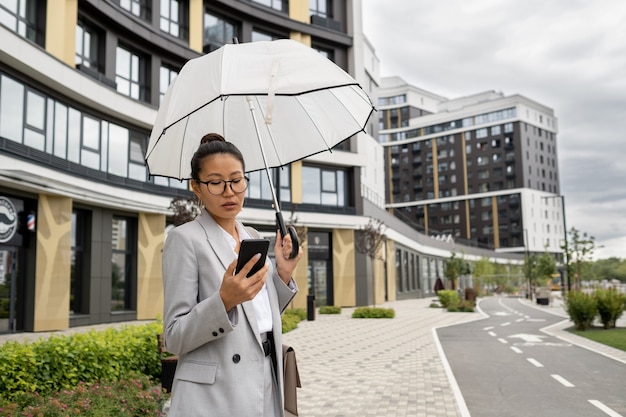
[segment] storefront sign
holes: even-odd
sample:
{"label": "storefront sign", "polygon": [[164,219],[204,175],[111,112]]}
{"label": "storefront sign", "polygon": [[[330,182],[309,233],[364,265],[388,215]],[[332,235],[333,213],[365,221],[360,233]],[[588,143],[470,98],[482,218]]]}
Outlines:
{"label": "storefront sign", "polygon": [[5,197],[0,196],[0,243],[7,243],[13,238],[18,228],[18,217],[16,209],[12,201]]}

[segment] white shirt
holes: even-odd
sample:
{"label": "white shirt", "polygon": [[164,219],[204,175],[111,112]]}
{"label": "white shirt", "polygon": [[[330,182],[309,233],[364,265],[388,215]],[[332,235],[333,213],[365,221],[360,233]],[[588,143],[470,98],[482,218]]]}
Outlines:
{"label": "white shirt", "polygon": [[[273,322],[272,321],[271,308],[266,284],[264,284],[260,292],[253,298],[252,302],[254,309],[258,327],[261,334],[263,333],[272,331]],[[238,221],[236,225],[239,235],[240,240],[252,238],[246,229]],[[233,237],[222,228],[222,230],[231,246],[234,252],[237,243]]]}

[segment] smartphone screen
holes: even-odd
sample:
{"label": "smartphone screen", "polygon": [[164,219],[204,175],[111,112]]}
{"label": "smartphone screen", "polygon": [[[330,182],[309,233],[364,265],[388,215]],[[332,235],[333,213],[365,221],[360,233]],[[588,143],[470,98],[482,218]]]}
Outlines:
{"label": "smartphone screen", "polygon": [[261,258],[256,263],[247,276],[248,277],[252,275],[262,268],[266,261],[266,259],[270,241],[267,239],[245,239],[240,242],[239,254],[235,274],[237,274],[244,265],[255,255],[259,253],[261,254]]}

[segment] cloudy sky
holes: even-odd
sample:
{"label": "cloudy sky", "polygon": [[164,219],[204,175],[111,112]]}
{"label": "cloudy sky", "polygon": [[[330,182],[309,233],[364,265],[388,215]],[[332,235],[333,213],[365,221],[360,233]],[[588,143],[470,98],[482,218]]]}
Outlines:
{"label": "cloudy sky", "polygon": [[505,95],[521,94],[553,109],[559,121],[558,150],[561,190],[565,197],[567,226],[596,237],[596,258],[615,256],[626,259],[626,0],[362,0],[364,32],[373,45],[380,60],[382,76],[395,75],[418,87],[449,98],[453,98],[490,90],[502,91]]}

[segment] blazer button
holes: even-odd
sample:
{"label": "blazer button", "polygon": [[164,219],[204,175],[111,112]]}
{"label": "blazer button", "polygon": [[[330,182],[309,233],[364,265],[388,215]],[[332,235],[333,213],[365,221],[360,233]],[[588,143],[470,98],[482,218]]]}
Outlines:
{"label": "blazer button", "polygon": [[224,333],[224,329],[223,328],[219,328],[219,332],[222,333]]}
{"label": "blazer button", "polygon": [[232,359],[235,364],[239,363],[241,358],[239,354],[234,354],[236,355],[233,355]]}
{"label": "blazer button", "polygon": [[218,333],[215,331],[213,331],[212,334],[215,338],[216,337],[218,336]]}

